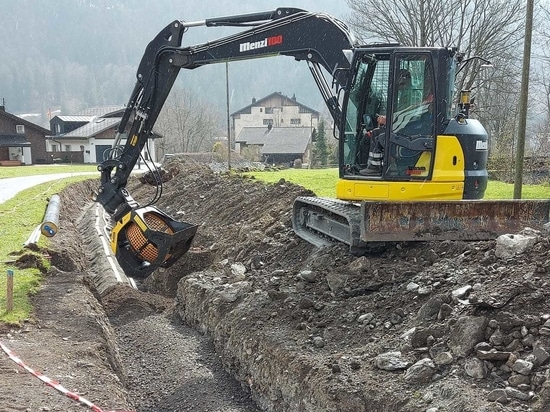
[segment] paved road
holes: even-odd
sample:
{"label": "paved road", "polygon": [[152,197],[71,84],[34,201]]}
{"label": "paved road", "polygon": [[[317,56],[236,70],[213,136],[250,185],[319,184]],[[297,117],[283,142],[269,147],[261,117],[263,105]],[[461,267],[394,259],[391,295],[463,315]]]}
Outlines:
{"label": "paved road", "polygon": [[16,196],[21,191],[40,184],[50,181],[58,180],[73,176],[91,174],[95,174],[99,176],[99,172],[80,172],[76,173],[61,173],[45,175],[39,175],[10,178],[0,179],[0,204]]}

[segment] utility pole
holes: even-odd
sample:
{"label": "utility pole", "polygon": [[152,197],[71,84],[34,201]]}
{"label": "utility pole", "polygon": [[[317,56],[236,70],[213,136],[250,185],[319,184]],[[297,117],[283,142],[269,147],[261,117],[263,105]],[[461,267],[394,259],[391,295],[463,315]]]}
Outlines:
{"label": "utility pole", "polygon": [[526,126],[529,81],[530,61],[532,37],[533,16],[534,0],[527,0],[525,34],[521,90],[519,106],[519,118],[516,157],[515,164],[514,195],[514,199],[521,199],[522,191],[523,166],[525,150]]}
{"label": "utility pole", "polygon": [[230,121],[230,115],[229,108],[230,104],[229,99],[229,90],[228,67],[228,62],[226,62],[226,106],[227,128],[227,134],[228,156],[228,170],[231,170],[231,141],[230,134],[231,136]]}

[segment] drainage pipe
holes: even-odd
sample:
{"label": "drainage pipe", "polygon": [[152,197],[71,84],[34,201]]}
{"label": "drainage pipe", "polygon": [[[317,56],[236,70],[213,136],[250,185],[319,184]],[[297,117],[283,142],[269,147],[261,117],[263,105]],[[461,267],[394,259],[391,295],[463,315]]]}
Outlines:
{"label": "drainage pipe", "polygon": [[61,207],[61,201],[59,195],[52,195],[48,204],[45,214],[43,222],[40,227],[41,232],[44,236],[48,237],[52,237],[56,234],[58,230],[60,209]]}

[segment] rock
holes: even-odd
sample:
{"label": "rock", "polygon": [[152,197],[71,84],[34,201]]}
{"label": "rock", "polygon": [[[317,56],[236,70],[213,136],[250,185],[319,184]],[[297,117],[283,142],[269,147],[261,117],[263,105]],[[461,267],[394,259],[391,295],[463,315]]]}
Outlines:
{"label": "rock", "polygon": [[441,306],[437,316],[438,321],[439,320],[444,320],[446,319],[452,314],[453,310],[452,306],[446,303],[443,303]]}
{"label": "rock", "polygon": [[524,326],[525,321],[528,320],[527,318],[524,320],[520,318],[515,314],[508,312],[504,311],[498,313],[496,317],[498,324],[500,330],[504,332],[508,332],[518,327]]}
{"label": "rock", "polygon": [[232,275],[236,278],[237,281],[241,281],[245,278],[244,276],[247,270],[245,266],[242,263],[238,262],[231,265],[231,271]]}
{"label": "rock", "polygon": [[502,331],[500,329],[496,329],[493,334],[490,336],[489,341],[492,345],[497,346],[502,346],[504,341],[504,339]]}
{"label": "rock", "polygon": [[499,236],[496,240],[495,254],[497,257],[507,259],[523,253],[528,249],[532,248],[536,244],[537,240],[537,236],[527,236],[519,234],[507,234]]}
{"label": "rock", "polygon": [[310,270],[304,270],[299,273],[298,272],[297,278],[300,280],[310,283],[315,283],[317,279],[317,274]]}
{"label": "rock", "polygon": [[417,291],[417,294],[421,296],[428,295],[432,293],[433,289],[431,286],[421,286],[423,287],[419,287]]}
{"label": "rock", "polygon": [[475,345],[483,340],[485,335],[485,331],[488,322],[485,317],[465,316],[458,319],[456,323],[452,328],[448,343],[448,345],[453,354],[460,357],[468,356],[472,351]]}
{"label": "rock", "polygon": [[414,292],[418,290],[419,289],[419,285],[417,283],[413,282],[409,282],[406,287],[406,290],[410,292]]}
{"label": "rock", "polygon": [[427,321],[436,318],[440,310],[441,306],[449,301],[448,297],[444,295],[440,294],[432,297],[420,308],[417,314],[417,320],[421,322]]}
{"label": "rock", "polygon": [[495,402],[496,401],[502,403],[506,403],[500,401],[507,398],[507,393],[505,389],[494,389],[489,393],[487,397],[489,401]]}
{"label": "rock", "polygon": [[528,376],[523,375],[519,374],[513,374],[508,378],[508,382],[510,386],[515,387],[517,387],[521,385],[525,385],[530,383],[530,377]]}
{"label": "rock", "polygon": [[391,371],[402,370],[407,368],[410,364],[407,360],[403,359],[401,352],[395,351],[393,352],[383,353],[375,357],[374,361],[377,368],[382,370]]}
{"label": "rock", "polygon": [[415,327],[410,336],[410,342],[413,348],[423,347],[427,345],[427,341],[430,336],[434,338],[440,338],[449,332],[446,328],[439,325],[430,325],[430,327]]}
{"label": "rock", "polygon": [[409,383],[413,384],[418,383],[427,383],[431,381],[436,372],[436,367],[431,359],[426,358],[420,360],[407,369],[404,376],[404,380]]}
{"label": "rock", "polygon": [[476,353],[477,358],[481,360],[485,360],[493,362],[502,361],[507,361],[510,356],[511,352],[503,351],[498,351],[494,349],[493,349],[489,351],[481,350],[477,350]]}
{"label": "rock", "polygon": [[514,364],[512,368],[512,370],[520,374],[525,375],[529,375],[533,369],[534,364],[530,362],[522,359],[518,359]]}
{"label": "rock", "polygon": [[301,309],[309,309],[314,307],[315,306],[315,302],[309,298],[306,297],[302,297],[299,302],[297,306]]}
{"label": "rock", "polygon": [[537,365],[541,366],[546,364],[550,359],[550,355],[543,347],[539,346],[535,346],[533,349],[533,356],[535,357]]}
{"label": "rock", "polygon": [[352,261],[348,266],[349,270],[353,272],[361,272],[366,270],[370,268],[370,264],[368,259],[364,256],[362,256]]}
{"label": "rock", "polygon": [[534,395],[532,392],[526,393],[523,392],[517,389],[510,387],[506,387],[506,392],[508,396],[517,399],[524,401],[528,401],[532,399]]}
{"label": "rock", "polygon": [[313,343],[315,347],[320,348],[321,348],[325,346],[325,342],[323,338],[319,336],[315,336],[313,339]]}
{"label": "rock", "polygon": [[540,329],[539,332],[541,335],[550,336],[550,319],[548,320],[546,320],[546,321]]}
{"label": "rock", "polygon": [[433,358],[437,357],[440,354],[448,351],[448,348],[446,344],[442,342],[438,343],[437,343],[430,347],[429,352],[430,356]]}
{"label": "rock", "polygon": [[372,313],[366,313],[364,314],[359,316],[357,320],[357,321],[361,323],[368,324],[374,319],[374,314]]}
{"label": "rock", "polygon": [[481,360],[477,358],[470,358],[466,360],[464,367],[465,373],[469,376],[476,379],[484,379],[487,375],[487,369],[485,363]]}
{"label": "rock", "polygon": [[331,291],[335,293],[340,293],[338,292],[342,291],[345,286],[347,281],[347,277],[346,276],[339,273],[329,272],[331,273],[327,274],[326,279],[328,285]]}
{"label": "rock", "polygon": [[433,358],[434,363],[439,366],[452,364],[454,360],[453,356],[451,352],[442,352]]}
{"label": "rock", "polygon": [[451,292],[451,296],[454,302],[458,301],[458,299],[465,299],[472,289],[472,285],[467,285],[457,289],[456,289]]}

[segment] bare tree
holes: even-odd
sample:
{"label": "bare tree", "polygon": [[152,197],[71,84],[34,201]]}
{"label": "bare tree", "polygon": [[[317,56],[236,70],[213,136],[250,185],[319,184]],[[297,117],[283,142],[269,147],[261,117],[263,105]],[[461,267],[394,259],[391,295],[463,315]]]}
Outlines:
{"label": "bare tree", "polygon": [[531,80],[530,97],[531,121],[531,134],[530,144],[526,150],[530,156],[534,175],[542,170],[546,173],[546,180],[549,180],[548,171],[550,160],[550,77],[549,73],[550,67],[550,53],[547,46],[550,39],[550,6],[548,2],[540,2],[535,10],[535,21],[533,33],[534,50],[532,58],[534,67],[532,71]]}
{"label": "bare tree", "polygon": [[[395,42],[405,46],[415,46],[419,47],[434,46],[456,47],[467,56],[481,56],[495,64],[506,61],[512,57],[517,61],[517,47],[522,37],[524,3],[520,0],[454,0],[450,1],[430,0],[394,0],[390,2],[382,2],[378,0],[346,0],[353,12],[349,18],[350,25],[356,33],[366,41]],[[473,86],[481,62],[473,62],[461,72],[467,89]]]}
{"label": "bare tree", "polygon": [[[484,124],[490,135],[492,152],[509,159],[507,163],[512,164],[510,157],[514,150],[514,139],[516,134],[517,108],[520,80],[525,3],[521,0],[394,0],[390,2],[382,2],[378,0],[346,0],[353,12],[349,19],[350,25],[355,32],[366,41],[394,42],[407,46],[436,46],[455,47],[468,58],[477,56],[483,59],[473,59],[461,68],[456,83],[456,90],[470,90],[477,99],[472,113]],[[488,61],[492,63],[493,69],[483,69],[482,65]]]}
{"label": "bare tree", "polygon": [[160,147],[166,153],[212,152],[214,139],[219,136],[220,113],[213,109],[213,105],[203,101],[191,92],[175,86],[172,90],[160,114],[155,128],[163,137]]}

